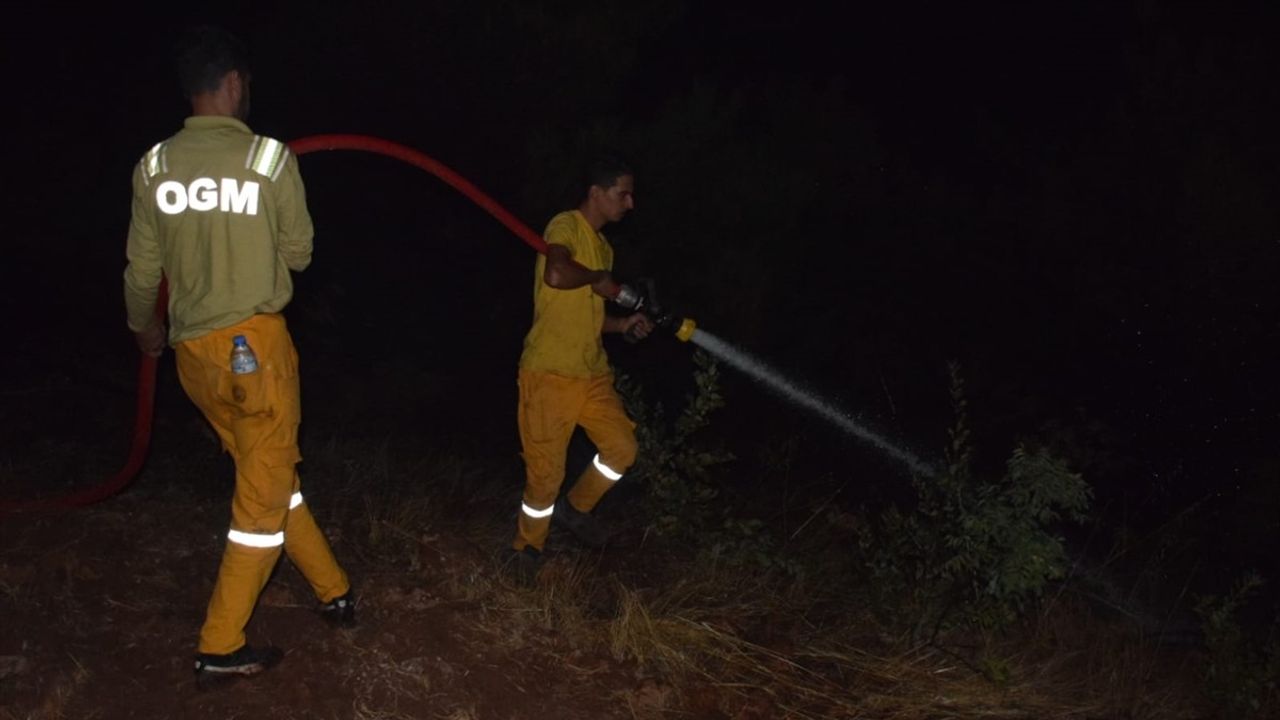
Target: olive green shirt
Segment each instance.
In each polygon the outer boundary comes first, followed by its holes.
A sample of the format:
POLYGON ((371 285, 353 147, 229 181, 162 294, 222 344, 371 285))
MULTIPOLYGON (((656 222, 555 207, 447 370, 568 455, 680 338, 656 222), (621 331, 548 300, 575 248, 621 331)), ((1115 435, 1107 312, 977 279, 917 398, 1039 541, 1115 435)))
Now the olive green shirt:
POLYGON ((291 300, 293 288, 290 270, 301 271, 311 262, 313 229, 296 160, 283 142, 254 134, 243 122, 228 116, 194 116, 186 119, 183 129, 145 154, 133 173, 132 215, 127 244, 128 265, 123 275, 128 325, 135 333, 155 323, 155 306, 162 277, 167 278, 169 341, 174 344, 237 323, 255 314, 278 312, 291 300))
MULTIPOLYGON (((534 267, 534 315, 532 327, 526 337, 519 368, 570 377, 584 378, 601 376, 611 372, 601 338, 605 316, 604 300, 588 286, 565 290, 552 287, 544 281, 546 256, 539 254, 534 267)), ((573 260, 590 270, 613 270, 613 250, 604 235, 593 229, 579 210, 558 213, 549 223, 544 233, 545 242, 567 247, 573 260)))

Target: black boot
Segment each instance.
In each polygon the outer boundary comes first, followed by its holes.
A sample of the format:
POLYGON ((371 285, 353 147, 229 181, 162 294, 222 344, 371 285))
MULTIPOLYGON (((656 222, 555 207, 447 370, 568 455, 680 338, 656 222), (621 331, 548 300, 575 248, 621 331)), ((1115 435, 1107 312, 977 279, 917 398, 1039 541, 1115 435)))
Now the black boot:
POLYGON ((554 522, 569 530, 581 543, 593 548, 603 547, 609 540, 609 534, 601 523, 593 515, 576 510, 566 498, 560 498, 555 504, 552 518, 554 522))
POLYGON ((336 628, 345 629, 354 628, 357 624, 355 614, 355 602, 352 593, 349 589, 348 592, 322 605, 320 612, 322 617, 327 623, 336 628))
POLYGON ((203 689, 212 687, 224 679, 258 674, 277 664, 283 658, 284 652, 280 649, 272 646, 256 647, 245 645, 229 654, 218 654, 198 653, 195 662, 197 686, 203 689))

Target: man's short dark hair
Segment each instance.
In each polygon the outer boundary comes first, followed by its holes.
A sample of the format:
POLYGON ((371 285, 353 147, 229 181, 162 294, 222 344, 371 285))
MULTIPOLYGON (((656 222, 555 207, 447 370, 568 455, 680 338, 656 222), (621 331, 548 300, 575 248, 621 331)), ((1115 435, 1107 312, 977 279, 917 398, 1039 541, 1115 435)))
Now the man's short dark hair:
POLYGON ((606 154, 596 156, 585 165, 581 188, 584 194, 589 192, 591 186, 598 186, 604 189, 612 187, 621 176, 634 174, 630 166, 621 157, 606 154))
POLYGON ((219 27, 204 25, 189 28, 182 32, 176 44, 176 67, 182 91, 188 99, 202 93, 217 90, 223 77, 233 70, 248 78, 250 72, 250 64, 247 49, 233 34, 219 27))

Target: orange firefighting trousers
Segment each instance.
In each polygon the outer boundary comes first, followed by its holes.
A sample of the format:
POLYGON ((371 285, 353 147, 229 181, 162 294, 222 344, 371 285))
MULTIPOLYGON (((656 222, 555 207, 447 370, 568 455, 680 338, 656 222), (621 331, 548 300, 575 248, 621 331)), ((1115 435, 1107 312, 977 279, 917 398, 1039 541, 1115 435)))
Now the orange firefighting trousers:
POLYGON ((301 459, 297 443, 297 432, 301 417, 297 354, 281 315, 260 313, 238 324, 179 343, 175 348, 180 382, 191 399, 204 414, 235 461, 236 479, 232 504, 231 527, 198 645, 201 653, 223 654, 233 652, 245 644, 244 629, 282 548, 306 578, 318 598, 324 603, 349 591, 349 582, 303 500, 295 465, 301 459), (259 371, 248 374, 232 374, 229 361, 235 335, 244 335, 258 359, 259 371))
POLYGON ((576 425, 581 425, 598 450, 598 455, 577 480, 567 496, 570 504, 580 512, 590 512, 600 499, 635 461, 637 449, 633 423, 627 416, 613 385, 612 374, 589 378, 575 378, 521 369, 518 377, 519 391, 518 423, 526 469, 526 484, 513 547, 519 552, 529 545, 541 551, 549 532, 552 510, 564 478, 567 448, 576 425))

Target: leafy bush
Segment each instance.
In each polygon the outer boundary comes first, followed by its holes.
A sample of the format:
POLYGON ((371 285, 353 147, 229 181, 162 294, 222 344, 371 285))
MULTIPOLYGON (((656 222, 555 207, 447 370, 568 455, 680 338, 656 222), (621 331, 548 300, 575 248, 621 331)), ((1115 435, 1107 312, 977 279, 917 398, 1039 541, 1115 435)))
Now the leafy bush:
POLYGON ((1242 578, 1225 597, 1203 596, 1197 602, 1196 611, 1200 618, 1208 656, 1205 671, 1206 688, 1211 698, 1227 717, 1238 718, 1272 717, 1280 700, 1280 623, 1273 627, 1270 637, 1263 641, 1247 637, 1237 620, 1238 612, 1250 597, 1264 582, 1256 573, 1242 578))
POLYGON ((1038 596, 1049 581, 1063 576, 1066 562, 1062 539, 1049 528, 1064 516, 1080 522, 1092 494, 1084 480, 1044 450, 1016 447, 1001 479, 976 477, 971 470, 971 449, 962 380, 954 364, 951 368, 951 394, 956 422, 949 432, 945 469, 938 477, 913 477, 918 502, 913 513, 891 508, 881 516, 879 527, 861 531, 860 543, 884 608, 893 608, 898 620, 910 620, 915 638, 934 637, 941 629, 961 626, 997 630, 1013 620, 1028 601, 1038 596))
POLYGON ((725 404, 719 388, 719 367, 709 355, 700 350, 694 354, 695 370, 693 376, 696 388, 687 397, 684 408, 673 423, 668 423, 662 403, 648 404, 643 400, 640 385, 629 376, 619 375, 616 384, 629 414, 637 424, 638 458, 630 473, 646 484, 646 506, 658 532, 668 536, 691 538, 704 532, 712 521, 712 501, 719 494, 711 474, 713 469, 734 459, 729 451, 708 447, 698 434, 709 425, 711 414, 725 404))

